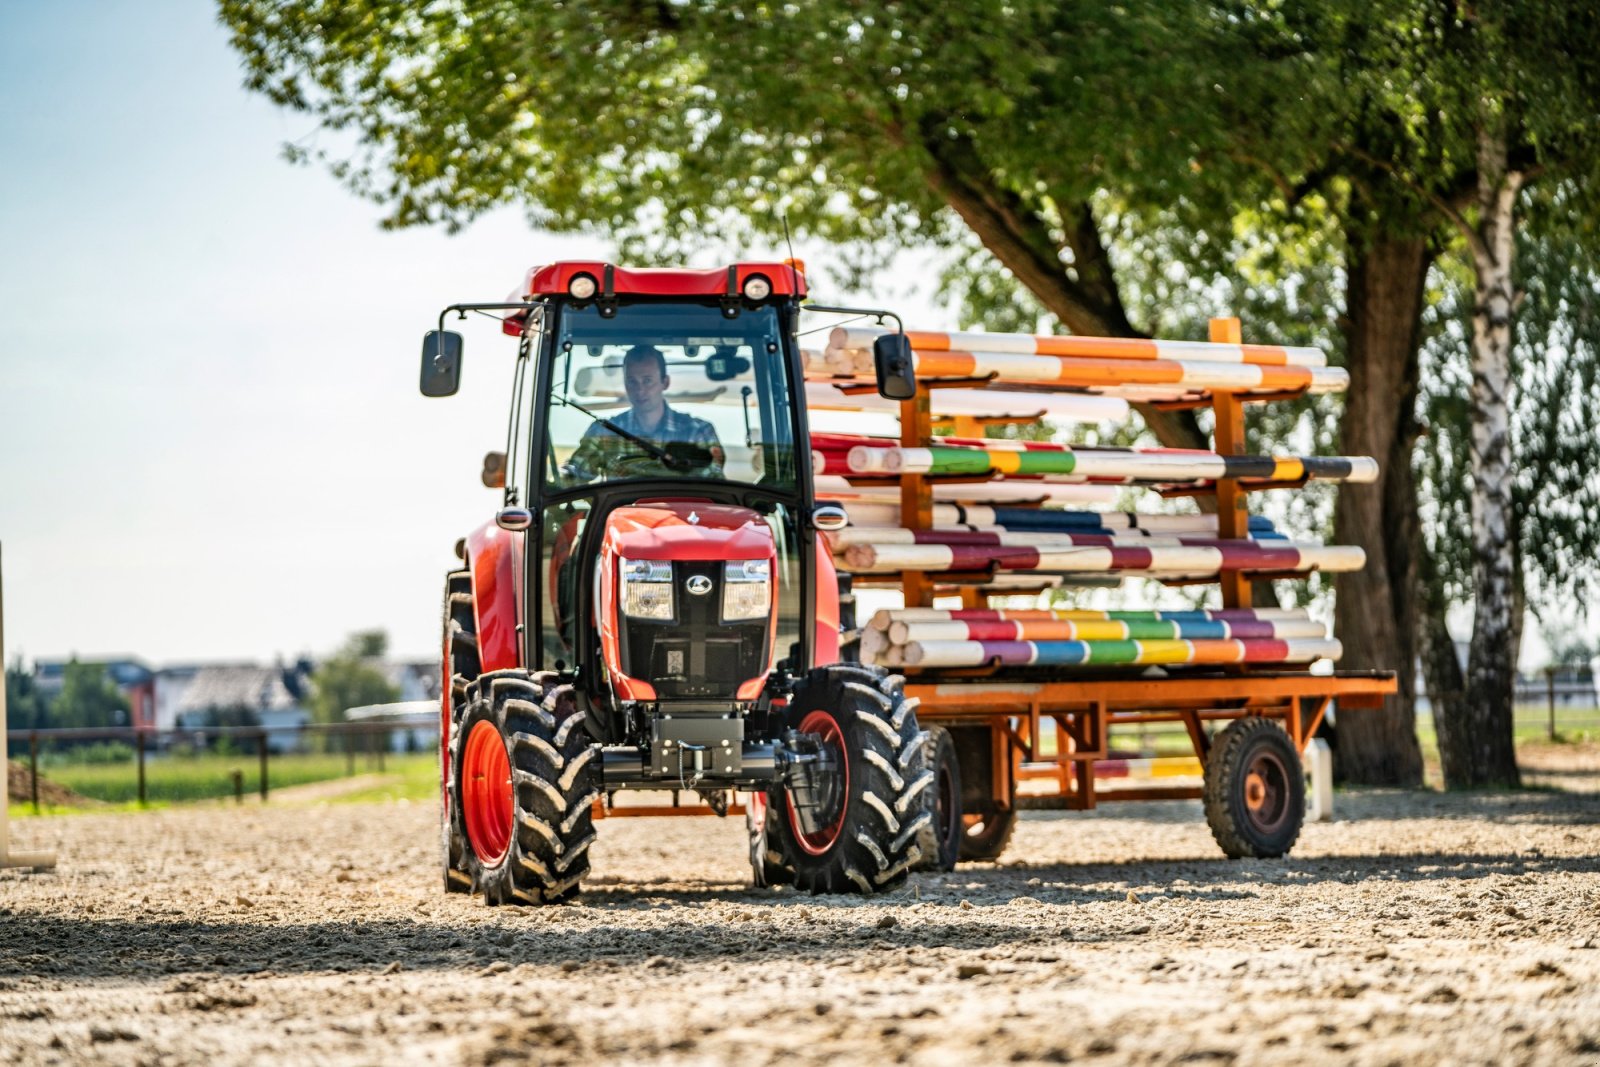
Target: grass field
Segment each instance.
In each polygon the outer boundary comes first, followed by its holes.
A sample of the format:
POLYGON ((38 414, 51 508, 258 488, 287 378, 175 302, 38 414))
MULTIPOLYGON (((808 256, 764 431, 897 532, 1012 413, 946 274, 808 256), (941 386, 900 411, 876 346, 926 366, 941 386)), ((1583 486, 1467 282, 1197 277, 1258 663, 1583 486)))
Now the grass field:
MULTIPOLYGON (((245 796, 255 797, 259 789, 259 761, 254 754, 232 755, 209 754, 185 757, 151 756, 146 763, 146 797, 152 806, 229 797, 235 792, 234 773, 239 771, 245 796)), ((53 758, 41 770, 41 776, 91 799, 111 805, 137 805, 137 766, 131 762, 86 764, 53 758)), ((429 796, 437 788, 438 760, 433 752, 405 754, 385 753, 382 784, 340 795, 331 799, 380 799, 429 796)), ((343 778, 352 770, 345 756, 336 754, 273 755, 269 760, 268 777, 269 796, 273 790, 343 778)), ((357 775, 372 775, 378 771, 375 757, 358 754, 352 767, 357 775)), ((25 803, 16 805, 19 815, 29 809, 25 803)))
MULTIPOLYGON (((341 754, 274 755, 269 759, 268 793, 290 787, 337 780, 354 773, 365 777, 368 785, 327 795, 326 800, 339 803, 399 800, 430 801, 438 792, 438 760, 434 752, 405 754, 385 753, 382 775, 372 754, 357 755, 352 764, 341 754)), ((256 797, 259 787, 259 762, 254 754, 223 755, 204 754, 192 756, 151 755, 146 762, 146 797, 151 807, 224 798, 234 795, 234 772, 239 772, 245 797, 256 797)), ((118 808, 137 808, 137 769, 132 760, 106 763, 74 762, 67 753, 55 753, 45 760, 40 775, 85 797, 118 808)), ((1113 748, 1144 751, 1156 755, 1189 755, 1188 737, 1181 728, 1161 726, 1145 731, 1118 728, 1112 738, 1113 748)), ((1600 739, 1600 708, 1557 709, 1556 736, 1558 743, 1600 739)), ((1545 742, 1548 738, 1548 713, 1543 707, 1518 707, 1515 732, 1519 744, 1545 742)), ((1437 742, 1431 718, 1418 721, 1419 739, 1428 765, 1437 767, 1437 742)), ((32 808, 25 802, 12 804, 15 815, 28 815, 32 808)), ((75 809, 46 806, 40 814, 68 812, 75 809)), ((1047 755, 1054 747, 1048 735, 1041 747, 1047 755)))

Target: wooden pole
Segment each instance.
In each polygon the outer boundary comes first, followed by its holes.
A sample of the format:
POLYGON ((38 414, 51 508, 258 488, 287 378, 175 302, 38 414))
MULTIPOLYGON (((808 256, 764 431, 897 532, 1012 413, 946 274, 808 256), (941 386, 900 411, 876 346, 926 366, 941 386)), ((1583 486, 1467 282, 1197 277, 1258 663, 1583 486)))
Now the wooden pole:
POLYGON ((142 729, 136 729, 137 775, 137 788, 138 802, 141 807, 147 805, 146 771, 146 735, 142 729))
MULTIPOLYGON (((14 851, 10 850, 9 827, 9 746, 7 742, 4 748, 6 768, 6 782, 4 788, 0 788, 0 867, 28 867, 36 869, 52 868, 56 866, 55 852, 39 851, 14 851)), ((5 687, 0 683, 0 739, 7 738, 8 725, 5 687)), ((0 668, 4 663, 3 596, 3 578, 0 578, 0 668)), ((37 796, 37 779, 35 774, 34 789, 37 796)))
MULTIPOLYGON (((932 526, 932 490, 921 474, 901 474, 901 525, 907 529, 926 530, 932 526)), ((932 424, 929 388, 921 386, 914 397, 901 403, 901 444, 906 447, 926 447, 931 444, 932 424)), ((932 584, 923 572, 905 571, 903 575, 904 606, 909 607, 931 607, 933 602, 932 584)))
MULTIPOLYGON (((1214 391, 1212 404, 1214 412, 1214 451, 1224 456, 1245 454, 1246 448, 1243 406, 1237 394, 1214 391)), ((1248 514, 1244 511, 1245 495, 1240 491, 1237 479, 1224 477, 1216 480, 1218 537, 1224 539, 1243 539, 1248 537, 1248 514)), ((1239 570, 1225 570, 1220 574, 1223 606, 1230 609, 1249 608, 1253 602, 1250 579, 1239 570)), ((1240 344, 1242 339, 1240 319, 1235 318, 1216 318, 1209 321, 1210 340, 1215 343, 1240 344)))
POLYGON ((1556 726, 1555 701, 1555 668, 1547 665, 1545 672, 1547 683, 1548 724, 1548 734, 1549 740, 1554 741, 1557 735, 1556 726))

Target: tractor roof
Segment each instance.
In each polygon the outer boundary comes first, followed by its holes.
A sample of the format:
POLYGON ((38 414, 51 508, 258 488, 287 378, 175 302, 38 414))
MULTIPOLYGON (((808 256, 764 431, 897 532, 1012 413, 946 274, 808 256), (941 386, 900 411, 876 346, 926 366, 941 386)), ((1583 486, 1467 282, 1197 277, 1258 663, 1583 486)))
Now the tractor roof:
MULTIPOLYGON (((529 270, 520 288, 508 296, 510 301, 567 294, 574 278, 586 274, 592 279, 601 295, 712 298, 737 296, 743 293, 747 280, 758 275, 766 279, 773 294, 805 297, 807 289, 803 266, 797 262, 746 262, 711 268, 628 268, 597 261, 562 261, 529 270)), ((519 313, 506 318, 506 333, 520 333, 523 315, 519 313)))

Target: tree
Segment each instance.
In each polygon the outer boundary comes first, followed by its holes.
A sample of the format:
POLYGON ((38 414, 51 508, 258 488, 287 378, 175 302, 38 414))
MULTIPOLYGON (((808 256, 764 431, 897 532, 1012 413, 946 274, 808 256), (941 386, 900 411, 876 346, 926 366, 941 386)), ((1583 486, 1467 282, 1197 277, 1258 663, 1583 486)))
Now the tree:
POLYGON ((24 668, 22 661, 19 657, 5 667, 6 705, 6 716, 9 729, 22 730, 43 728, 47 726, 48 707, 43 695, 38 690, 32 672, 24 668))
POLYGON ((81 663, 74 658, 65 665, 62 689, 51 705, 51 718, 55 726, 61 728, 107 728, 127 725, 130 703, 111 680, 102 664, 81 663))
MULTIPOLYGON (((396 0, 222 0, 221 9, 253 89, 316 118, 338 143, 289 154, 322 159, 353 190, 389 206, 388 225, 461 225, 499 204, 521 204, 539 226, 609 231, 632 256, 674 256, 718 238, 729 247, 777 230, 783 213, 803 232, 853 248, 858 266, 886 245, 979 243, 1061 326, 1073 332, 1139 337, 1154 327, 1131 310, 1117 246, 1155 204, 1195 236, 1227 234, 1242 211, 1272 200, 1291 219, 1316 196, 1338 222, 1347 259, 1344 340, 1352 377, 1341 450, 1379 458, 1383 481, 1342 494, 1335 536, 1368 548, 1366 571, 1341 579, 1336 622, 1350 667, 1398 667, 1403 693, 1382 712, 1356 715, 1341 730, 1340 767, 1353 780, 1415 785, 1422 775, 1411 710, 1419 539, 1411 458, 1416 432, 1418 324, 1439 223, 1430 194, 1407 177, 1432 163, 1452 182, 1462 176, 1433 133, 1436 102, 1410 99, 1446 50, 1421 50, 1412 39, 1454 16, 1452 5, 1394 0, 1380 11, 1350 2, 1307 7, 1175 1, 1156 11, 1084 2, 867 6, 832 2, 785 6, 704 0, 667 4, 506 5, 467 0, 418 7, 396 0)), ((1191 416, 1143 410, 1162 442, 1193 447, 1204 440, 1191 416)))
MULTIPOLYGON (((1600 446, 1594 431, 1594 412, 1600 409, 1600 244, 1593 239, 1591 217, 1567 182, 1547 182, 1522 193, 1516 241, 1518 312, 1512 325, 1508 429, 1514 477, 1511 492, 1513 622, 1520 620, 1524 603, 1543 619, 1557 613, 1557 603, 1591 604, 1600 567, 1600 446)), ((1418 457, 1424 515, 1432 534, 1426 547, 1427 593, 1433 605, 1424 669, 1440 730, 1441 751, 1456 782, 1472 766, 1475 737, 1463 706, 1469 683, 1443 619, 1449 607, 1474 600, 1475 547, 1459 532, 1472 528, 1470 354, 1476 285, 1466 249, 1458 244, 1445 259, 1436 279, 1438 297, 1424 350, 1427 435, 1418 457)), ((1512 632, 1513 663, 1521 632, 1512 632)), ((1504 733, 1493 727, 1501 745, 1509 745, 1504 733)))
MULTIPOLYGON (((1514 509, 1512 350, 1519 191, 1535 177, 1566 176, 1571 194, 1591 197, 1600 171, 1600 112, 1594 104, 1600 88, 1600 15, 1587 3, 1454 5, 1420 0, 1395 0, 1375 7, 1363 3, 1360 15, 1399 30, 1362 55, 1357 78, 1398 134, 1378 144, 1346 144, 1341 150, 1389 175, 1419 200, 1428 214, 1463 246, 1473 277, 1468 467, 1470 471, 1474 622, 1465 683, 1459 698, 1441 703, 1441 756, 1448 785, 1518 784, 1511 720, 1516 658, 1522 616, 1514 509)), ((1453 657, 1429 656, 1446 675, 1453 657)), ((1442 622, 1433 622, 1429 632, 1442 633, 1442 622)))
POLYGON ((381 630, 353 634, 341 649, 322 663, 312 676, 311 708, 314 720, 320 723, 344 722, 346 712, 351 708, 396 701, 399 695, 398 688, 389 682, 379 666, 388 641, 381 630))

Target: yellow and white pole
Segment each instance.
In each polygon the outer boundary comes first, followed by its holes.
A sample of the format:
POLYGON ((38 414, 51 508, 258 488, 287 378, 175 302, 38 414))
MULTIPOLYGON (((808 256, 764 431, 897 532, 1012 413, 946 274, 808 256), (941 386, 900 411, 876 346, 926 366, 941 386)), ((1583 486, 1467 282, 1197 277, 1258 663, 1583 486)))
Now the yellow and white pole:
MULTIPOLYGON (((56 864, 55 852, 37 851, 11 851, 9 833, 9 756, 7 750, 6 766, 7 780, 4 788, 0 788, 0 868, 11 867, 28 867, 36 869, 54 868, 56 864)), ((5 687, 0 684, 0 739, 5 739, 8 729, 5 687)), ((0 666, 4 665, 3 592, 3 567, 0 567, 0 666)))

